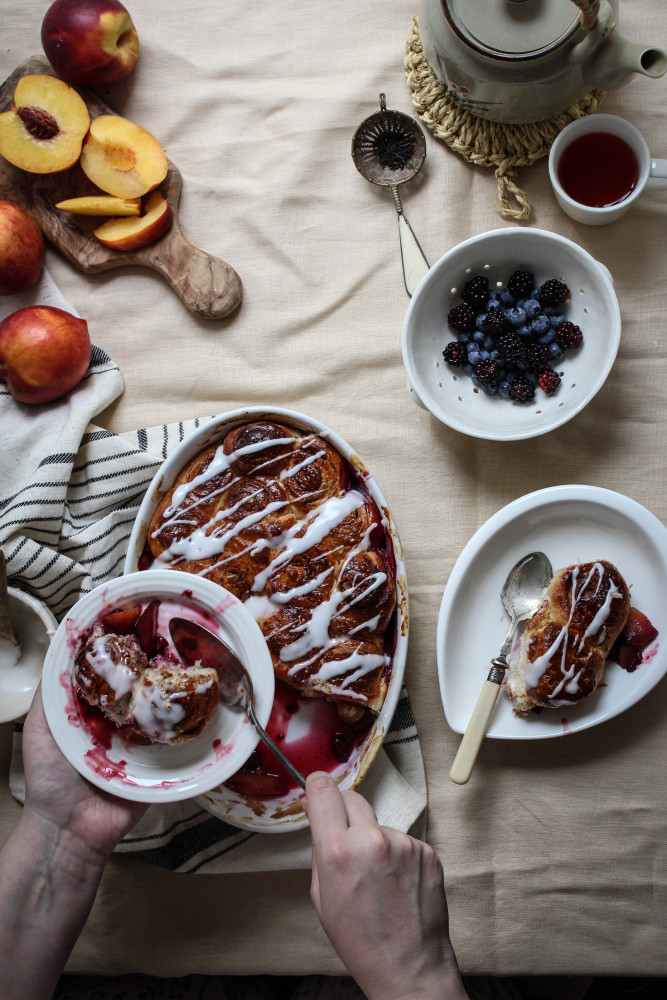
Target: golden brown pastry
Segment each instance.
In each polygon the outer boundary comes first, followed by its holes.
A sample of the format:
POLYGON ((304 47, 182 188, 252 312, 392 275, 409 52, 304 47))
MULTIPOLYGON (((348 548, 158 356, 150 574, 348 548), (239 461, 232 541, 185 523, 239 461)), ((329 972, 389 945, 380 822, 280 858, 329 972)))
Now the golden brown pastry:
POLYGON ((393 620, 396 606, 396 575, 393 554, 389 552, 382 514, 357 475, 334 447, 318 435, 298 432, 268 419, 244 424, 229 431, 220 445, 211 445, 186 466, 154 514, 148 531, 150 550, 161 566, 200 574, 215 581, 244 601, 260 625, 272 656, 276 676, 305 695, 330 698, 354 716, 369 709, 377 713, 386 693, 386 676, 391 659, 384 640, 393 620))
POLYGON ((557 572, 547 588, 545 600, 527 623, 517 650, 510 656, 506 691, 512 701, 515 714, 524 715, 534 707, 561 707, 576 704, 596 690, 601 680, 607 655, 624 626, 630 607, 630 597, 627 585, 616 567, 604 560, 567 567, 557 572))
POLYGON ((75 677, 82 696, 90 705, 97 708, 118 727, 127 727, 139 736, 139 742, 152 743, 179 744, 198 737, 212 717, 219 700, 219 683, 216 670, 196 664, 188 668, 166 656, 159 654, 149 659, 141 649, 135 636, 107 633, 101 625, 96 625, 82 643, 75 658, 75 677))

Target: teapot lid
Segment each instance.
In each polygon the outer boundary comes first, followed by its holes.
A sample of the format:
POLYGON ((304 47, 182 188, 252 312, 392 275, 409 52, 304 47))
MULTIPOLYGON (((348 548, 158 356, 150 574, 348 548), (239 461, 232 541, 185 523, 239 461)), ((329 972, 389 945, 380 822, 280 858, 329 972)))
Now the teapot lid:
POLYGON ((559 46, 569 39, 580 27, 580 10, 569 0, 486 0, 482 3, 477 0, 441 0, 443 12, 451 27, 466 44, 482 51, 489 56, 502 59, 516 59, 533 58, 559 46))

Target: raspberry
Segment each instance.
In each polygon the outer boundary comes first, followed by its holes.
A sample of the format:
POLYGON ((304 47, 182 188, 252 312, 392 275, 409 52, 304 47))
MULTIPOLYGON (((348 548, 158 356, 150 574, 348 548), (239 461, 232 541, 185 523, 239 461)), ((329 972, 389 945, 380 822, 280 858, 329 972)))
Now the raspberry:
POLYGON ((548 348, 544 345, 537 343, 531 343, 527 345, 525 358, 526 364, 529 371, 539 372, 547 366, 550 358, 548 348))
POLYGON ((468 361, 468 355, 467 344, 453 341, 447 344, 443 352, 443 357, 447 364, 457 367, 464 364, 468 361))
POLYGON ((580 347, 583 340, 583 335, 581 329, 570 321, 565 321, 556 329, 556 342, 563 350, 570 349, 576 349, 580 347))
POLYGON ((524 376, 519 376, 512 381, 510 388, 510 398, 521 403, 530 403, 534 398, 535 392, 535 388, 532 382, 524 376))
POLYGON ((451 327, 458 332, 469 332, 475 328, 475 312, 469 305, 462 303, 451 309, 448 315, 448 322, 451 327))
POLYGON ((525 299, 530 293, 533 287, 534 280, 534 276, 531 272, 516 270, 507 281, 507 287, 515 299, 525 299))
POLYGON ((496 387, 500 381, 500 366, 497 361, 489 360, 483 360, 474 366, 473 373, 481 384, 490 387, 496 387))
POLYGON ((495 307, 491 307, 487 313, 482 325, 485 332, 489 333, 493 336, 498 336, 506 332, 510 329, 510 325, 504 312, 501 308, 495 307))
POLYGON ((515 333, 509 332, 501 335, 497 341, 496 347, 500 356, 505 360, 509 362, 515 362, 525 359, 526 348, 525 341, 515 333))
POLYGON ((570 295, 570 290, 565 284, 557 279, 549 279, 542 284, 539 297, 539 301, 542 306, 555 306, 560 304, 566 300, 570 295))
POLYGON ((474 308, 482 308, 485 304, 489 296, 489 282, 487 277, 483 276, 476 276, 466 281, 461 296, 466 303, 474 308))
POLYGON ((538 376, 538 384, 547 395, 551 395, 555 393, 559 386, 561 381, 559 374, 551 368, 545 368, 538 376))

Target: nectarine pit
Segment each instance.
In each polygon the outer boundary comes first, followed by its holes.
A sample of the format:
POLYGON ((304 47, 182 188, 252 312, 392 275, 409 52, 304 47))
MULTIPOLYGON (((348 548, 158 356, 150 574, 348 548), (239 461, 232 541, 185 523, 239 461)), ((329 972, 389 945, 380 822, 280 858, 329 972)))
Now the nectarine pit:
POLYGON ((48 112, 40 108, 31 106, 24 106, 18 108, 16 113, 31 136, 39 140, 50 140, 59 134, 60 130, 59 126, 55 118, 48 112))

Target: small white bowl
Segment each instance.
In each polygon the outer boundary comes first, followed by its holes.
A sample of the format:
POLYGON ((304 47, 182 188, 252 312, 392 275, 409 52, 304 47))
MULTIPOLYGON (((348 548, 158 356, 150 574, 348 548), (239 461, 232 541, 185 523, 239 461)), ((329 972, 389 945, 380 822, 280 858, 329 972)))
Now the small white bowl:
POLYGON ((521 440, 544 434, 566 423, 586 406, 603 385, 614 363, 620 342, 621 322, 620 311, 610 272, 581 247, 559 235, 539 229, 506 228, 485 232, 456 246, 437 261, 419 285, 408 307, 403 326, 402 348, 409 389, 414 400, 443 423, 467 435, 489 440, 521 440), (442 353, 447 343, 457 338, 446 322, 449 310, 460 301, 460 293, 466 280, 478 274, 488 276, 491 290, 500 287, 516 269, 532 271, 537 285, 552 277, 566 282, 572 296, 563 311, 567 318, 582 329, 584 340, 578 351, 569 351, 553 366, 564 375, 557 391, 550 397, 538 389, 532 403, 523 404, 486 394, 475 386, 468 374, 445 363, 442 353))
POLYGON ((20 646, 15 648, 8 640, 2 640, 0 647, 0 723, 16 720, 28 712, 41 677, 44 662, 50 642, 58 627, 57 621, 47 606, 31 595, 17 588, 8 587, 10 614, 20 646))
MULTIPOLYGON (((75 657, 82 633, 102 614, 113 609, 157 599, 165 602, 165 612, 177 604, 180 615, 204 623, 232 647, 249 671, 255 691, 254 708, 261 726, 267 723, 273 702, 275 682, 270 654, 258 625, 238 599, 209 580, 174 570, 156 570, 149 573, 135 573, 112 580, 85 595, 66 615, 54 636, 44 664, 42 690, 47 721, 57 744, 73 766, 93 784, 122 798, 150 803, 182 800, 206 792, 234 774, 256 747, 259 736, 242 711, 219 704, 211 721, 197 739, 178 745, 138 745, 131 742, 120 727, 109 740, 106 726, 103 737, 79 704, 73 672, 75 657)), ((159 632, 168 639, 167 623, 159 623, 159 632)))

